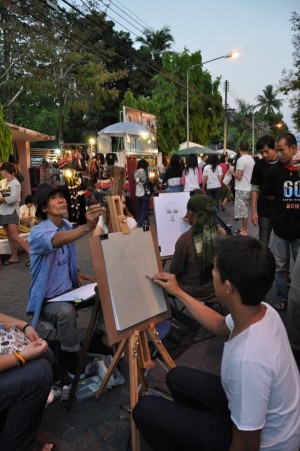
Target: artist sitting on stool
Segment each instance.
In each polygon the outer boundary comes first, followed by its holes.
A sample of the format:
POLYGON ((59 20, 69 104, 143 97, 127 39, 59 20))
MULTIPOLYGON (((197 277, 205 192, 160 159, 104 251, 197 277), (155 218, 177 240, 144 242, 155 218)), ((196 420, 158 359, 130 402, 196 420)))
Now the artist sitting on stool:
POLYGON ((29 292, 29 298, 26 312, 33 315, 32 324, 36 329, 39 319, 51 322, 56 326, 61 340, 61 348, 65 356, 67 371, 70 377, 74 377, 78 360, 77 351, 81 348, 77 342, 76 329, 76 318, 77 314, 74 305, 69 302, 46 302, 50 299, 79 287, 85 280, 96 282, 92 276, 78 272, 76 250, 73 242, 89 233, 96 227, 99 217, 105 210, 98 204, 90 206, 86 213, 87 223, 73 229, 71 223, 63 218, 67 213, 67 189, 59 188, 44 182, 38 187, 36 192, 37 204, 36 216, 43 220, 32 229, 29 238, 32 281, 29 292))

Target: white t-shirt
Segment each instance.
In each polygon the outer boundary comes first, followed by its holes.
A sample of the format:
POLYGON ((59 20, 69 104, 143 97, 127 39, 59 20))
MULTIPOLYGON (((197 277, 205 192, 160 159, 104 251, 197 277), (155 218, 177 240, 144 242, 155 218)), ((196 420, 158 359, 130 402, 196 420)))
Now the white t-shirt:
MULTIPOLYGON (((222 383, 227 397, 232 420, 239 430, 248 431, 262 429, 260 449, 272 451, 298 451, 300 444, 300 376, 290 346, 285 328, 278 314, 270 305, 262 303, 267 308, 264 317, 226 343, 223 352, 221 373, 222 383)), ((228 328, 232 331, 234 324, 231 315, 227 315, 226 320, 228 328)))
POLYGON ((200 180, 202 174, 200 174, 201 169, 195 168, 190 168, 186 174, 184 170, 181 178, 184 178, 184 192, 190 192, 196 189, 199 189, 199 178, 200 180))
POLYGON ((26 204, 25 204, 21 206, 19 210, 19 216, 20 218, 28 216, 35 216, 36 210, 36 208, 33 204, 30 209, 28 208, 26 204))
POLYGON ((215 170, 214 172, 212 169, 212 165, 208 164, 204 167, 203 172, 203 176, 206 176, 207 178, 206 188, 209 189, 221 188, 221 183, 218 177, 222 177, 223 173, 222 172, 222 168, 218 165, 215 170))
POLYGON ((251 181, 254 164, 254 159, 249 155, 242 155, 237 161, 236 171, 239 170, 243 171, 242 178, 240 181, 236 179, 235 180, 235 189, 237 190, 250 192, 251 190, 251 181))

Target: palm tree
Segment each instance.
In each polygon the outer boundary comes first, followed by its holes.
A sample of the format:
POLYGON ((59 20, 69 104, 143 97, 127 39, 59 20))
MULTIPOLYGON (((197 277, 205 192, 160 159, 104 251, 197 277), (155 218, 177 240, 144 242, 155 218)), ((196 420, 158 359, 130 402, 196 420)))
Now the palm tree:
POLYGON ((267 85, 263 91, 263 95, 259 95, 255 98, 259 103, 254 107, 260 108, 258 112, 264 115, 270 113, 275 114, 275 110, 280 111, 280 107, 282 106, 282 99, 278 99, 277 97, 279 90, 273 90, 273 86, 271 85, 267 85))
POLYGON ((136 40, 137 42, 141 42, 143 46, 147 48, 151 54, 152 58, 156 61, 160 59, 163 53, 169 50, 174 42, 174 39, 168 27, 165 26, 160 30, 155 31, 148 28, 145 28, 143 32, 143 36, 137 37, 136 40))

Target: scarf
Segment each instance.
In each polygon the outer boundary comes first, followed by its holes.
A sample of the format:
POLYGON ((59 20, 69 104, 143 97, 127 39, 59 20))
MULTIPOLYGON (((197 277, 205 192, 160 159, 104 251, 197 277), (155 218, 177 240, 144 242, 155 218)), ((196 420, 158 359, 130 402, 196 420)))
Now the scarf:
POLYGON ((212 265, 215 254, 216 227, 216 223, 214 215, 214 201, 212 197, 205 195, 194 195, 189 200, 186 208, 196 214, 196 222, 192 227, 192 233, 194 245, 196 250, 199 267, 201 272, 205 271, 212 265))

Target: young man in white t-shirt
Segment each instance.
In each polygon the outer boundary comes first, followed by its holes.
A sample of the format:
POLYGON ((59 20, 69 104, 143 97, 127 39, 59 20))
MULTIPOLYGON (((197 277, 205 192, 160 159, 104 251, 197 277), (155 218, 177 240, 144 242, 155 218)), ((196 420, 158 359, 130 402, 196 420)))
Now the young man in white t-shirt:
POLYGON ((254 159, 248 154, 249 150, 249 145, 247 141, 241 141, 239 148, 240 148, 240 157, 237 161, 236 167, 236 171, 231 168, 227 171, 235 178, 235 191, 234 214, 235 218, 241 219, 241 229, 240 234, 246 236, 248 233, 248 228, 249 202, 251 194, 251 181, 254 164, 254 159))
POLYGON ((213 272, 213 279, 216 296, 231 312, 226 318, 199 302, 180 289, 174 275, 163 272, 154 276, 153 281, 180 300, 203 326, 217 335, 229 336, 224 349, 222 360, 221 377, 186 367, 178 367, 169 371, 166 381, 175 402, 169 401, 163 398, 148 396, 142 397, 133 411, 133 418, 142 434, 155 451, 197 451, 201 450, 218 451, 298 451, 300 444, 300 378, 284 326, 277 312, 269 305, 263 302, 266 294, 273 282, 275 271, 275 263, 273 255, 267 245, 251 237, 230 236, 223 239, 218 243, 213 272))

